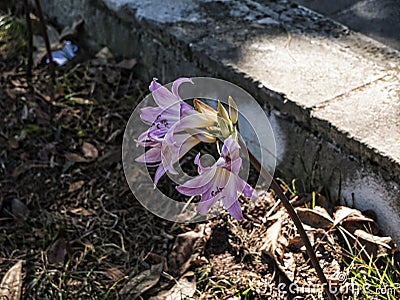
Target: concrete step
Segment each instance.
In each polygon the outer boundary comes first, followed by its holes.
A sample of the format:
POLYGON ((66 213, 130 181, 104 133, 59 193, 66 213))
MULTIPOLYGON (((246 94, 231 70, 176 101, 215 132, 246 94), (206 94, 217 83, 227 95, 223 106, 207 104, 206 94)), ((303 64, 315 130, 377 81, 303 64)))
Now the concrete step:
POLYGON ((400 2, 396 0, 341 0, 337 1, 325 0, 292 0, 296 3, 300 4, 337 21, 347 26, 353 30, 362 33, 383 43, 400 51, 400 37, 399 33, 400 29, 400 2))
POLYGON ((116 55, 139 58, 138 74, 149 81, 154 75, 165 83, 182 76, 214 76, 230 81, 246 89, 258 100, 265 110, 273 127, 277 141, 278 170, 288 178, 310 178, 330 188, 333 196, 341 186, 341 194, 359 209, 374 209, 384 231, 400 241, 400 122, 399 52, 320 15, 288 1, 223 0, 219 1, 203 0, 191 1, 179 0, 169 1, 151 0, 103 0, 81 1, 41 0, 45 13, 64 25, 70 24, 75 16, 79 14, 85 18, 84 34, 92 47, 97 49, 107 44, 116 55))

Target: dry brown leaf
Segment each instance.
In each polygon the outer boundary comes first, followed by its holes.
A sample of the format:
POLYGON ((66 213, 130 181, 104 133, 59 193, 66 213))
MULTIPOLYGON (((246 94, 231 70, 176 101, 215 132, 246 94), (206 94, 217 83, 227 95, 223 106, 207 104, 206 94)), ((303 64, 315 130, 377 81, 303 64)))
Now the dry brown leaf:
POLYGON ((338 225, 339 224, 347 218, 352 215, 355 215, 362 216, 362 214, 359 210, 351 208, 344 206, 337 206, 335 211, 334 214, 334 226, 338 225))
POLYGON ((272 225, 267 230, 263 245, 260 250, 269 255, 275 261, 278 268, 286 275, 289 280, 293 281, 295 276, 296 268, 296 264, 294 254, 291 252, 285 252, 285 248, 288 244, 288 242, 282 234, 282 226, 284 218, 280 218, 272 225))
POLYGON ((65 238, 61 237, 55 241, 48 249, 46 255, 47 253, 47 260, 49 264, 51 264, 59 266, 64 264, 64 261, 66 253, 66 243, 65 238))
POLYGON ((137 60, 134 58, 130 59, 125 59, 121 61, 117 64, 116 63, 116 67, 124 69, 130 70, 137 64, 137 60))
POLYGON ((184 277, 182 277, 170 290, 161 292, 157 295, 149 298, 149 300, 184 300, 193 297, 194 294, 196 290, 196 284, 195 280, 191 281, 184 277))
POLYGON ((28 208, 23 202, 16 198, 13 198, 11 202, 11 210, 14 216, 21 217, 26 217, 29 213, 30 212, 28 208))
POLYGON ((16 167, 13 171, 11 175, 13 177, 17 177, 23 173, 24 173, 31 169, 33 167, 29 164, 25 164, 27 163, 23 164, 22 164, 16 167))
POLYGON ((93 214, 93 212, 87 210, 87 209, 80 207, 78 208, 76 208, 69 210, 70 213, 78 215, 88 216, 93 214))
POLYGON ((391 237, 380 237, 369 233, 363 230, 362 230, 359 229, 354 232, 354 235, 364 240, 374 244, 382 246, 390 250, 392 247, 389 245, 392 241, 391 237))
POLYGON ((50 119, 50 117, 47 113, 42 110, 38 108, 35 108, 35 112, 37 123, 37 124, 41 125, 45 125, 45 126, 49 125, 51 117, 50 119))
POLYGON ((119 269, 115 267, 110 267, 112 268, 108 268, 106 272, 106 276, 110 279, 114 281, 116 281, 124 277, 124 273, 119 269))
POLYGON ((193 255, 202 245, 203 232, 198 232, 190 231, 185 233, 179 234, 176 238, 174 245, 170 254, 168 258, 168 262, 169 272, 172 276, 176 277, 181 275, 187 270, 191 263, 194 258, 193 255))
POLYGON ((85 182, 82 180, 75 182, 70 184, 70 185, 68 189, 68 193, 72 193, 80 189, 81 189, 85 182))
POLYGON ((360 253, 364 260, 368 261, 370 259, 371 255, 375 257, 385 254, 391 253, 393 243, 391 237, 380 237, 367 232, 361 229, 356 229, 354 235, 350 235, 348 238, 354 243, 354 247, 358 248, 362 251, 360 253), (355 242, 354 237, 356 240, 355 242))
POLYGON ((351 208, 344 206, 338 206, 334 214, 334 226, 341 225, 347 230, 351 233, 354 233, 358 229, 366 230, 373 234, 377 234, 379 231, 379 227, 377 223, 372 219, 366 216, 360 211, 356 209, 351 208))
POLYGON ((330 216, 326 209, 319 206, 317 206, 313 209, 311 209, 299 207, 295 209, 297 213, 297 214, 302 222, 303 223, 310 226, 314 228, 319 228, 328 229, 332 227, 334 222, 332 218, 330 216))
POLYGON ((4 276, 0 284, 0 299, 14 300, 18 300, 21 298, 22 286, 23 276, 22 271, 22 267, 23 261, 19 260, 14 266, 10 268, 4 276))
POLYGON ((28 85, 26 81, 22 82, 18 79, 11 79, 10 81, 12 85, 16 87, 20 87, 27 88, 28 86, 28 85))
POLYGON ((119 294, 125 298, 130 299, 135 299, 148 290, 157 284, 160 278, 161 273, 163 269, 164 262, 162 262, 151 266, 151 270, 146 270, 138 274, 129 280, 123 287, 120 291, 119 294))
POLYGON ((98 52, 97 53, 95 56, 96 58, 108 60, 113 59, 114 57, 111 51, 108 47, 105 47, 103 48, 98 52))
POLYGON ((83 142, 82 149, 83 152, 85 157, 88 158, 97 158, 98 156, 98 152, 97 148, 93 145, 87 142, 83 142))
POLYGON ((279 218, 276 222, 269 227, 265 235, 265 237, 263 241, 263 245, 261 246, 260 250, 265 252, 271 256, 276 259, 276 251, 280 251, 279 255, 280 257, 283 253, 283 248, 281 243, 283 238, 282 233, 282 226, 283 220, 279 218))

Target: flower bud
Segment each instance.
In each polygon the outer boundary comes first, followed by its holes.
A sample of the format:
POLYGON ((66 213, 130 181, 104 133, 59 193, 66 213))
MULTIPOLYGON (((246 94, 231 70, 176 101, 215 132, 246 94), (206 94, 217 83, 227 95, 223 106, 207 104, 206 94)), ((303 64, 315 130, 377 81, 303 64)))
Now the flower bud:
POLYGON ((222 104, 221 104, 219 100, 218 103, 218 117, 220 117, 226 120, 227 121, 229 120, 229 116, 226 110, 222 104))
POLYGON ((231 96, 228 97, 229 111, 230 119, 234 126, 237 123, 238 119, 238 110, 237 106, 235 102, 231 96))

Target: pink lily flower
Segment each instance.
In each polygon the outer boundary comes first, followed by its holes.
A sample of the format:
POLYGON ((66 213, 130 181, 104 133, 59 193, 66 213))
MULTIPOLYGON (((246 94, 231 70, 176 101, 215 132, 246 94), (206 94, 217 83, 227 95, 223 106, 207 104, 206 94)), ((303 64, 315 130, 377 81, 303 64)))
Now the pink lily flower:
POLYGON ((138 141, 140 143, 147 141, 162 142, 165 135, 172 126, 181 119, 182 114, 186 111, 194 110, 194 108, 181 99, 178 93, 179 86, 185 82, 189 82, 193 84, 192 80, 189 78, 180 78, 174 81, 172 87, 172 92, 157 82, 158 78, 153 78, 153 80, 149 87, 149 89, 152 94, 154 100, 159 107, 148 107, 142 108, 140 117, 144 123, 150 125, 150 128, 139 136, 138 141))
POLYGON ((209 210, 218 200, 222 200, 224 206, 235 219, 240 220, 243 218, 242 211, 238 199, 238 194, 243 194, 244 196, 253 200, 257 199, 257 195, 254 189, 242 179, 238 175, 242 162, 239 153, 240 147, 236 139, 230 136, 224 142, 221 152, 220 157, 214 165, 210 167, 203 167, 200 162, 200 152, 196 157, 194 162, 198 167, 198 171, 200 175, 192 179, 177 187, 177 190, 181 193, 190 196, 201 195, 201 199, 198 204, 197 209, 200 214, 206 214, 209 210))
POLYGON ((201 141, 193 137, 187 136, 183 138, 179 148, 173 147, 174 154, 173 159, 166 167, 162 162, 162 147, 165 140, 165 136, 168 132, 181 118, 184 112, 194 110, 193 107, 183 101, 179 96, 178 91, 180 84, 187 82, 194 83, 188 78, 180 78, 174 81, 172 87, 172 92, 157 82, 155 77, 149 87, 154 100, 158 106, 156 107, 146 107, 141 109, 141 118, 143 122, 150 125, 149 129, 138 136, 138 145, 151 148, 134 160, 138 162, 145 163, 149 166, 158 167, 155 174, 154 184, 157 184, 160 178, 165 174, 166 170, 174 170, 172 164, 176 162, 194 146, 201 141))

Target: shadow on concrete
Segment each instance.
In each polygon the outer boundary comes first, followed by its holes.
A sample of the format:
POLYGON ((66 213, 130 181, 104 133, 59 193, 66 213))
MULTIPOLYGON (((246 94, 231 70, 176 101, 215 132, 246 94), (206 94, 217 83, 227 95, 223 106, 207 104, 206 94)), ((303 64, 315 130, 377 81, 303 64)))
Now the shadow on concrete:
POLYGON ((353 30, 364 34, 382 43, 395 49, 400 50, 400 1, 396 0, 341 0, 337 1, 325 0, 295 0, 293 1, 331 18, 347 26, 353 30))

